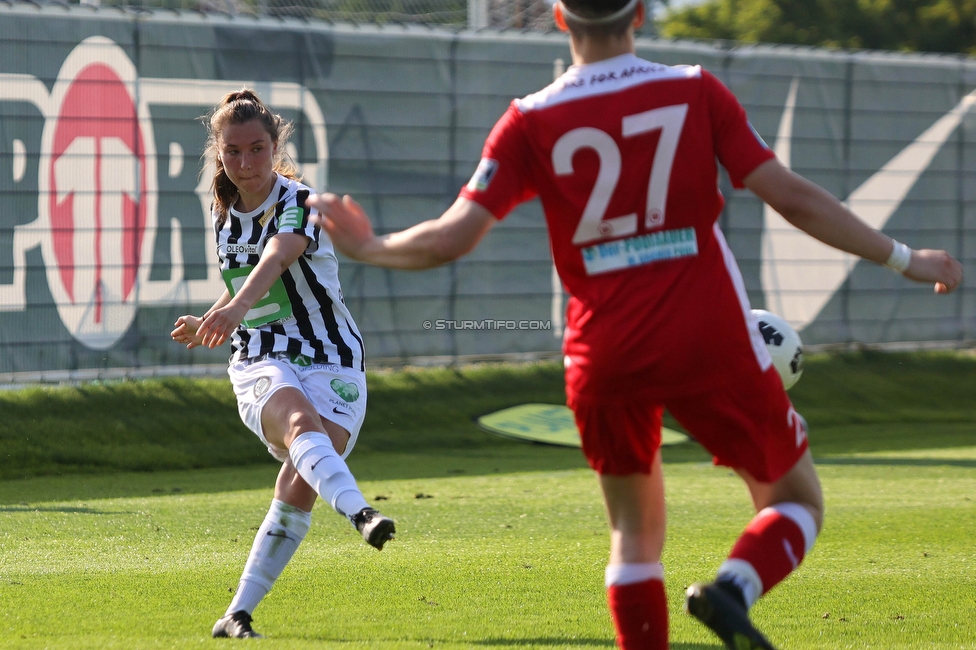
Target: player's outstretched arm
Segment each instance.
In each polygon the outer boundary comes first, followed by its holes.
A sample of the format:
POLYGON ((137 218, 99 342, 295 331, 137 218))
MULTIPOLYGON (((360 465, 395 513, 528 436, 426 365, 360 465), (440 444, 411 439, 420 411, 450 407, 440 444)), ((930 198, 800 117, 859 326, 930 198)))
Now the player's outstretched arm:
MULTIPOLYGON (((786 168, 775 158, 757 167, 744 181, 746 186, 785 218, 788 222, 826 244, 838 249, 884 265, 892 255, 896 244, 893 239, 872 228, 823 188, 786 168)), ((936 293, 947 293, 955 289, 962 281, 962 265, 944 250, 919 249, 910 251, 909 263, 903 274, 911 280, 934 284, 936 293)))
POLYGON ((427 269, 458 259, 472 250, 498 220, 486 209, 473 201, 460 198, 438 218, 422 222, 405 230, 378 236, 361 206, 348 195, 341 197, 334 194, 310 195, 305 204, 319 213, 311 217, 330 237, 337 248, 348 257, 374 265, 402 269, 427 269))

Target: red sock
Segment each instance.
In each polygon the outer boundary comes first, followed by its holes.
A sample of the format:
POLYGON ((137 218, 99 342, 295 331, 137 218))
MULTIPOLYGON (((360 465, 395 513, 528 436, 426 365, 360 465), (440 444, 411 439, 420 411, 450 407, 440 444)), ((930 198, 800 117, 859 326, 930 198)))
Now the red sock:
POLYGON ((663 581, 656 579, 651 579, 646 581, 624 585, 610 585, 607 590, 609 605, 617 632, 617 646, 623 650, 668 650, 668 613, 666 596, 663 581))
MULTIPOLYGON (((749 524, 734 546, 729 556, 729 560, 740 560, 748 563, 756 572, 762 583, 762 594, 756 594, 757 597, 767 592, 789 575, 803 560, 808 545, 801 522, 812 528, 807 534, 816 534, 815 524, 808 512, 795 504, 778 504, 776 507, 763 509, 749 524), (778 510, 787 510, 792 516, 788 516, 778 510), (794 508, 782 508, 786 505, 794 508)), ((808 544, 812 545, 812 538, 808 544)))

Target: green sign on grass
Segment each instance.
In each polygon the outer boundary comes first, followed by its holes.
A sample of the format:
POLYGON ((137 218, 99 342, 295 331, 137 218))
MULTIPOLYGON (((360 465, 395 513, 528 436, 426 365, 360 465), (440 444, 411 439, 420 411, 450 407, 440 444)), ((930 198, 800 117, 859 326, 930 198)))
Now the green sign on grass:
MULTIPOLYGON (((487 431, 499 435, 529 441, 564 446, 581 447, 579 435, 572 412, 566 406, 547 404, 530 403, 509 408, 479 417, 476 421, 479 426, 487 431)), ((678 444, 690 440, 686 435, 662 426, 662 445, 678 444)))

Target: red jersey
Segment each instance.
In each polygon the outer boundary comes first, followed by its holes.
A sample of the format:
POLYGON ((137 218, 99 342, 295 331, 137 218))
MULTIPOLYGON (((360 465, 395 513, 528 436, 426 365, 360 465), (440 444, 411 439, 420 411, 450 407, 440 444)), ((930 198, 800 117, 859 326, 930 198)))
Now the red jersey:
POLYGON ((716 77, 696 66, 663 66, 628 54, 592 64, 572 67, 549 87, 512 103, 493 129, 484 146, 482 162, 461 195, 480 204, 501 220, 519 203, 539 195, 546 216, 555 266, 570 296, 564 340, 567 388, 573 395, 597 397, 641 393, 660 398, 701 391, 731 380, 744 364, 766 369, 772 363, 751 314, 740 272, 716 222, 725 203, 717 187, 718 161, 726 168, 735 187, 760 164, 775 156, 753 130, 736 98, 716 77))

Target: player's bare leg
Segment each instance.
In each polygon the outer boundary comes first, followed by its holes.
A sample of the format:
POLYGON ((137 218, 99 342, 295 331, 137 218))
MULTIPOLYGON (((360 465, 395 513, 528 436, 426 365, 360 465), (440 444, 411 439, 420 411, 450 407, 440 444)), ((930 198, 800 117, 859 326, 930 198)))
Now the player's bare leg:
POLYGON ((302 511, 311 512, 318 495, 312 487, 305 482, 295 468, 289 457, 284 462, 276 480, 274 492, 274 498, 302 511))
POLYGON ((784 579, 798 566, 813 544, 822 524, 823 512, 823 499, 819 481, 808 450, 783 477, 772 483, 759 482, 747 472, 739 471, 749 490, 758 513, 735 544, 727 560, 720 568, 715 583, 692 585, 688 591, 686 605, 688 611, 701 620, 720 636, 730 649, 753 648, 767 650, 774 647, 751 625, 746 612, 758 598, 784 579))
POLYGON ((739 470, 738 473, 746 483, 757 512, 779 503, 797 503, 806 509, 814 520, 818 533, 822 526, 824 510, 822 489, 809 449, 784 476, 772 483, 765 483, 758 481, 747 472, 739 470))
POLYGON ((662 566, 660 561, 664 543, 666 525, 663 475, 659 452, 654 460, 650 474, 632 474, 623 476, 601 475, 600 481, 608 512, 611 529, 611 547, 609 564, 606 571, 606 582, 609 604, 616 628, 618 646, 625 649, 666 650, 668 646, 668 618, 662 566))

